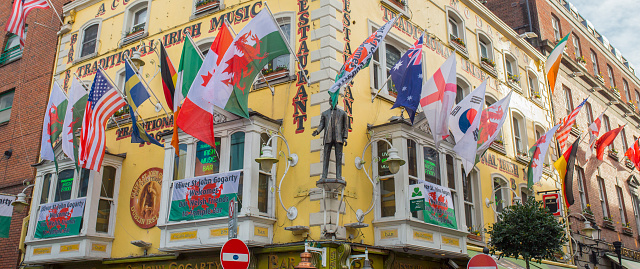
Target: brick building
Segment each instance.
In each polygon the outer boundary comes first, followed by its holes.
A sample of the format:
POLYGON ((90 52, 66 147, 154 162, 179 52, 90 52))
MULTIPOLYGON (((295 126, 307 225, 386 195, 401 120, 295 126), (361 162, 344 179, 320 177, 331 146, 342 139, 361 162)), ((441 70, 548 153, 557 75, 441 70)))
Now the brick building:
MULTIPOLYGON (((35 176, 35 169, 31 165, 38 162, 43 117, 51 84, 51 75, 54 63, 57 40, 57 32, 60 28, 60 22, 54 10, 50 9, 45 10, 37 9, 31 12, 27 19, 27 37, 24 49, 20 49, 18 37, 4 30, 12 12, 13 1, 3 1, 0 5, 0 25, 2 48, 0 57, 0 113, 0 153, 5 155, 0 157, 0 193, 7 195, 15 195, 21 192, 28 184, 32 184, 35 176)), ((16 268, 20 262, 21 251, 19 245, 23 221, 27 214, 15 211, 13 215, 8 239, 0 238, 0 268, 16 268)), ((66 0, 52 0, 59 11, 66 0)), ((28 197, 32 191, 30 187, 27 192, 28 197)))
MULTIPOLYGON (((590 97, 578 117, 570 142, 582 135, 583 140, 580 144, 574 177, 574 190, 575 204, 569 208, 570 215, 566 217, 571 225, 572 243, 575 264, 579 267, 616 268, 618 259, 608 258, 614 256, 612 242, 620 240, 625 248, 622 252, 624 263, 638 262, 638 233, 640 225, 638 190, 638 173, 624 155, 640 134, 640 119, 638 107, 640 102, 640 82, 633 67, 605 37, 595 29, 588 19, 583 17, 570 2, 562 0, 489 0, 484 4, 518 33, 533 32, 539 36, 527 40, 547 56, 559 40, 571 32, 563 57, 558 80, 552 100, 556 123, 586 98, 590 97), (589 148, 587 130, 589 124, 605 111, 600 134, 623 125, 627 125, 606 152, 602 162, 592 156, 587 159, 585 153, 589 148), (594 236, 588 237, 584 235, 585 216, 592 226, 598 226, 594 236)), ((559 153, 557 145, 555 155, 559 153)))

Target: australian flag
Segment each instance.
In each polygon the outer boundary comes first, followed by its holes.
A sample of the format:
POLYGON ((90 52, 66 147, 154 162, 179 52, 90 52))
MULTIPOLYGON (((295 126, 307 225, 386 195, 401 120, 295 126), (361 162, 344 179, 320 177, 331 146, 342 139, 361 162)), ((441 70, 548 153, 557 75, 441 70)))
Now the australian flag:
POLYGON ((400 59, 390 71, 393 84, 398 93, 396 100, 392 108, 403 107, 407 110, 412 124, 419 104, 423 79, 422 54, 423 36, 421 36, 416 42, 400 59))

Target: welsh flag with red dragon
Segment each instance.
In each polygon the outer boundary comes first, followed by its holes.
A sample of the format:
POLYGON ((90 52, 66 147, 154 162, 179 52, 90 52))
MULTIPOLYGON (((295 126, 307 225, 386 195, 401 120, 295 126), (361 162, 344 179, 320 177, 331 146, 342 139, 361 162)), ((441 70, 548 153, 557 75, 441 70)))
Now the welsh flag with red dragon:
POLYGON ((556 131, 560 125, 556 125, 550 129, 550 130, 540 137, 529 151, 529 155, 531 158, 528 168, 527 172, 528 180, 528 187, 530 188, 536 183, 540 180, 542 174, 544 163, 545 158, 550 144, 556 131))

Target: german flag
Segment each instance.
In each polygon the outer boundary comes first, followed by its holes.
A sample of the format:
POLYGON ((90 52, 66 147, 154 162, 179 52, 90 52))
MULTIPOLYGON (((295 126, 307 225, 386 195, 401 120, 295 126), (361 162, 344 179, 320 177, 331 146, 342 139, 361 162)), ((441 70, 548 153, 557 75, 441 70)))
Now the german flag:
POLYGON ((177 74, 173 65, 165 49, 163 44, 161 42, 160 47, 160 63, 161 75, 164 93, 167 104, 173 112, 173 101, 175 89, 177 78, 177 74))
POLYGON ((573 190, 572 188, 573 178, 573 174, 575 162, 577 151, 579 147, 579 143, 580 139, 578 138, 564 153, 554 164, 555 167, 559 174, 562 179, 562 195, 564 198, 565 204, 567 208, 574 204, 573 190))

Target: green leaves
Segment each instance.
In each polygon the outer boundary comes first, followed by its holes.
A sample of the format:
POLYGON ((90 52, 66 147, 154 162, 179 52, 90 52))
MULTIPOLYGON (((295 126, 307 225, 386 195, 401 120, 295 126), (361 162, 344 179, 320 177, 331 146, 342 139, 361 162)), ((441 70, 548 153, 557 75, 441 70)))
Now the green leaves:
POLYGON ((559 222, 543 205, 542 201, 538 201, 530 199, 523 204, 518 204, 505 208, 502 214, 498 215, 498 221, 489 227, 487 231, 491 238, 489 245, 492 253, 501 252, 500 257, 513 257, 517 259, 522 256, 526 262, 533 260, 539 262, 543 259, 551 260, 555 260, 555 253, 562 253, 562 245, 567 242, 564 222, 559 222))

